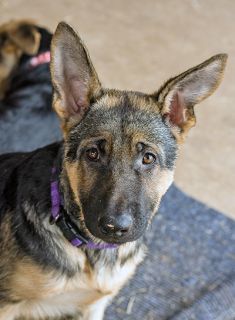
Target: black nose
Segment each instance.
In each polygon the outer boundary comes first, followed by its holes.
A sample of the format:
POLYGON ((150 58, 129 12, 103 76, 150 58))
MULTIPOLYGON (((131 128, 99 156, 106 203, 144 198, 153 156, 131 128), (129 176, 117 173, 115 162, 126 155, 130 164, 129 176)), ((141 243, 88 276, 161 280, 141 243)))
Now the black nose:
POLYGON ((111 216, 107 216, 103 217, 99 220, 99 226, 100 230, 103 234, 121 236, 127 233, 130 229, 133 223, 132 215, 128 214, 124 214, 126 213, 118 215, 115 217, 111 216))

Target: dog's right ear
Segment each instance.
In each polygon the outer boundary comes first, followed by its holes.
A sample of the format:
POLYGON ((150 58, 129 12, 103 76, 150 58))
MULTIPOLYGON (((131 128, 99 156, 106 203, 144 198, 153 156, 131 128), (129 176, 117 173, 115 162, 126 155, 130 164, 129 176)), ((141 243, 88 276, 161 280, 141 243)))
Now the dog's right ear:
POLYGON ((97 99, 102 93, 101 85, 95 70, 89 57, 88 52, 79 36, 69 25, 64 22, 62 22, 58 25, 52 40, 51 53, 51 73, 54 90, 54 95, 53 106, 62 121, 63 129, 66 130, 66 124, 69 120, 80 121, 89 108, 91 103, 97 99))

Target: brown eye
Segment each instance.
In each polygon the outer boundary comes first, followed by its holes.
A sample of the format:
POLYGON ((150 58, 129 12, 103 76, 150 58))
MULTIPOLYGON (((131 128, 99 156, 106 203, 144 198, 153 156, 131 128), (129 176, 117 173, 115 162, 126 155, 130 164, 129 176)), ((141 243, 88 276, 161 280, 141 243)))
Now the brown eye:
POLYGON ((87 157, 90 161, 98 161, 99 159, 99 154, 98 149, 93 147, 93 148, 90 149, 86 151, 87 157))
POLYGON ((148 165, 154 163, 156 161, 156 157, 151 153, 145 153, 144 157, 143 158, 142 162, 144 165, 148 165))

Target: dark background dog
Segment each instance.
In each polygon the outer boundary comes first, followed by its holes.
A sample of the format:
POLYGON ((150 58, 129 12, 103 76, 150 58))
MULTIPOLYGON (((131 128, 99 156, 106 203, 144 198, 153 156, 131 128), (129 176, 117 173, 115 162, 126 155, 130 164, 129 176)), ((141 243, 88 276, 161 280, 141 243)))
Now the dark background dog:
POLYGON ((58 121, 51 107, 52 95, 52 89, 50 79, 48 54, 50 49, 51 33, 46 29, 29 22, 21 21, 17 22, 13 21, 5 26, 0 32, 0 54, 2 58, 0 61, 0 79, 1 77, 1 66, 6 65, 10 49, 14 52, 19 52, 13 56, 13 62, 6 72, 5 83, 0 83, 0 88, 3 98, 0 102, 0 152, 3 153, 15 151, 28 151, 60 139, 61 135, 59 129, 58 121), (19 34, 22 40, 21 48, 18 47, 18 43, 11 41, 12 24, 14 27, 14 32, 19 34), (28 53, 27 48, 30 42, 35 51, 33 55, 28 53), (35 38, 39 38, 39 42, 35 44, 35 38), (34 35, 38 33, 38 37, 34 35))

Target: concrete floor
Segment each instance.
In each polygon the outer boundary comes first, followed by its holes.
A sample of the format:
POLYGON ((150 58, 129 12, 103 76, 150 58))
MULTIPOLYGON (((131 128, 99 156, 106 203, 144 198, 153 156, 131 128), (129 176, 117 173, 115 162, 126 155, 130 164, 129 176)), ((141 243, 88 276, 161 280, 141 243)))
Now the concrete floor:
POLYGON ((62 0, 58 1, 38 0, 31 1, 21 0, 0 0, 0 23, 12 18, 32 18, 41 24, 47 26, 53 30, 60 20, 64 20, 70 23, 80 32, 88 47, 92 58, 102 81, 108 87, 116 87, 122 89, 131 89, 151 92, 157 89, 168 78, 189 68, 217 53, 224 52, 229 53, 229 59, 224 81, 215 94, 196 108, 198 124, 191 132, 185 145, 181 152, 176 173, 176 182, 185 192, 235 218, 235 82, 235 1, 229 0, 158 0, 127 0, 95 0, 62 0))

